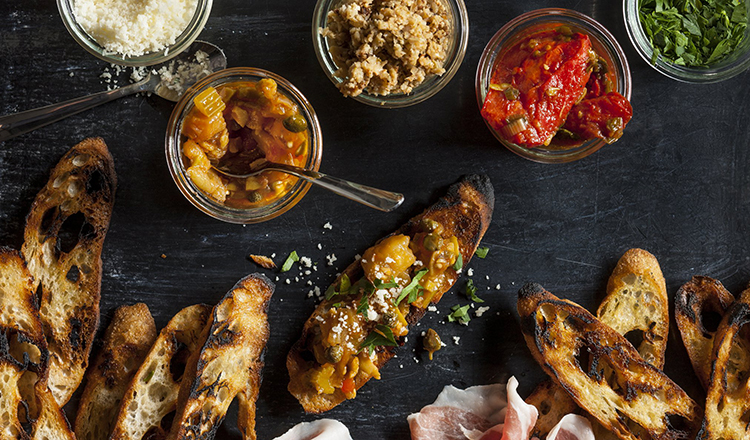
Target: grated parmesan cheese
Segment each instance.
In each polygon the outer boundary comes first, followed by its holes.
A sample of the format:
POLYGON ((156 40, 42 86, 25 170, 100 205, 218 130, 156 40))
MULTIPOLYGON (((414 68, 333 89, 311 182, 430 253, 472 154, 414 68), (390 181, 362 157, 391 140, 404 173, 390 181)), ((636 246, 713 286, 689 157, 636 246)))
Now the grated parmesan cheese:
POLYGON ((147 53, 161 51, 174 43, 176 39, 187 27, 194 15, 197 5, 197 0, 75 0, 73 9, 76 21, 89 35, 109 52, 127 57, 140 56, 147 53))

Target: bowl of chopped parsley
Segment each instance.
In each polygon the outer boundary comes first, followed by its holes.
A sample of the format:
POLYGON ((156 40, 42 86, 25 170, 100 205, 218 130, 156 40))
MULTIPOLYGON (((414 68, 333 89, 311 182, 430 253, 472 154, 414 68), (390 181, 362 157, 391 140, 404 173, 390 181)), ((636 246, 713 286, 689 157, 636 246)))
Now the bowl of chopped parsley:
POLYGON ((722 81, 738 75, 750 67, 750 31, 748 24, 750 13, 750 0, 625 0, 623 4, 625 21, 629 38, 642 58, 659 72, 672 79, 692 83, 712 83, 722 81))

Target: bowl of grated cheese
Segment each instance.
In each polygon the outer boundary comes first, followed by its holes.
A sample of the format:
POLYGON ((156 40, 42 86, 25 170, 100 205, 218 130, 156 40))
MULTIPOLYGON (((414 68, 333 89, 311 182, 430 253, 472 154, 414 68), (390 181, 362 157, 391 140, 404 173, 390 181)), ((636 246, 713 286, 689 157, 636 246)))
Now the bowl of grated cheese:
POLYGON ((95 56, 112 64, 128 66, 148 66, 162 63, 174 57, 189 47, 202 31, 210 13, 213 0, 57 0, 57 5, 64 24, 75 40, 86 50, 95 56))

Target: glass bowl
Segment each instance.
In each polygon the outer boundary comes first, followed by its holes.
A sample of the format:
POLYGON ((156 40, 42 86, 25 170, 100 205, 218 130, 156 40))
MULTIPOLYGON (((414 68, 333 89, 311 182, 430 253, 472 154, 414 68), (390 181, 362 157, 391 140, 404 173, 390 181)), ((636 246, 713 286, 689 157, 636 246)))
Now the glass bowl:
MULTIPOLYGON (((453 77, 459 68, 465 56, 469 35, 469 29, 468 14, 463 0, 442 0, 447 7, 451 21, 452 38, 444 66, 445 72, 441 75, 428 75, 423 82, 414 88, 412 92, 408 94, 398 93, 386 95, 375 95, 364 92, 351 98, 355 100, 375 107, 396 108, 410 106, 424 101, 438 93, 453 77)), ((318 0, 313 13, 312 34, 314 49, 319 62, 325 73, 336 86, 344 81, 334 75, 338 69, 330 52, 329 41, 320 34, 320 30, 327 27, 327 15, 330 10, 338 6, 343 0, 318 0)))
MULTIPOLYGON (((606 28, 588 16, 572 10, 557 8, 547 8, 528 12, 517 17, 506 24, 490 39, 481 56, 475 79, 475 88, 478 105, 481 110, 488 91, 493 68, 498 55, 506 48, 512 46, 525 37, 551 25, 566 25, 576 32, 580 32, 589 36, 593 48, 599 56, 607 60, 614 85, 614 89, 629 100, 631 95, 631 78, 629 68, 625 54, 615 39, 606 28)), ((541 147, 529 148, 515 144, 504 139, 490 124, 485 121, 492 134, 506 147, 513 152, 529 160, 544 163, 564 163, 581 159, 597 151, 608 143, 602 139, 591 139, 577 146, 564 148, 560 147, 541 147)))
POLYGON ((59 12, 64 24, 71 35, 84 49, 98 58, 113 64, 136 67, 153 65, 162 63, 171 59, 179 54, 189 47, 203 30, 211 11, 213 0, 196 0, 196 10, 191 20, 181 34, 176 38, 174 43, 161 50, 144 54, 139 56, 127 56, 106 50, 103 46, 87 33, 77 21, 74 12, 74 4, 76 0, 56 0, 59 12))
MULTIPOLYGON (((652 63, 654 51, 646 33, 641 25, 639 14, 639 0, 623 0, 623 11, 627 33, 631 42, 642 59, 658 72, 672 79, 688 83, 715 83, 731 78, 747 70, 750 66, 750 26, 745 31, 745 35, 740 44, 731 55, 717 63, 710 66, 701 68, 681 66, 666 60, 660 56, 652 63)), ((750 24, 750 2, 745 2, 748 9, 747 16, 750 24)))
POLYGON ((217 87, 224 84, 242 81, 258 81, 265 78, 273 79, 278 84, 278 91, 295 103, 306 120, 308 125, 309 152, 304 168, 318 171, 320 166, 322 155, 322 132, 317 116, 310 103, 295 86, 281 76, 258 68, 239 67, 220 71, 208 76, 187 90, 174 109, 168 123, 165 139, 165 150, 168 167, 174 181, 181 192, 193 205, 206 214, 222 221, 241 224, 258 223, 277 217, 290 209, 302 199, 312 184, 295 177, 296 181, 285 193, 268 204, 245 209, 230 207, 216 201, 200 190, 193 182, 187 174, 181 150, 184 137, 181 133, 183 120, 194 106, 193 98, 209 87, 217 87))

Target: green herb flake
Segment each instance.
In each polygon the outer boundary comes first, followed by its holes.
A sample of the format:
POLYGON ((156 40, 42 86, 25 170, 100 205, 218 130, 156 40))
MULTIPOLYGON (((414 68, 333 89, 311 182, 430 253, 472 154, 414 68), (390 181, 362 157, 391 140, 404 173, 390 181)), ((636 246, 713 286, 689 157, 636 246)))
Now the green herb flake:
POLYGON ((460 271, 463 267, 463 260, 462 255, 463 254, 459 253, 456 261, 453 266, 453 269, 456 271, 460 271))
POLYGON ((468 325, 471 319, 469 313, 470 305, 468 304, 464 306, 455 305, 451 309, 452 312, 448 315, 448 322, 457 322, 461 324, 468 325))
POLYGON ((325 299, 328 300, 332 299, 334 296, 343 295, 347 295, 350 291, 352 286, 348 275, 344 274, 340 276, 339 285, 339 290, 337 291, 334 284, 327 289, 325 293, 325 299))
POLYGON ((489 251, 489 248, 487 247, 478 247, 476 251, 475 250, 475 255, 481 259, 484 259, 487 255, 489 251))
POLYGON ((465 287, 464 291, 468 299, 474 302, 481 303, 485 301, 476 295, 477 289, 472 279, 468 279, 465 287))
POLYGON ((396 300, 394 304, 397 306, 407 297, 407 303, 410 304, 416 301, 420 291, 424 289, 419 283, 420 279, 429 271, 426 269, 422 269, 416 273, 409 284, 403 288, 396 300))
POLYGON ((287 258, 283 264, 280 270, 280 272, 285 272, 289 271, 294 263, 299 261, 299 257, 296 251, 292 251, 287 258))
POLYGON ((397 344, 391 328, 386 325, 378 324, 373 331, 370 332, 360 345, 360 352, 365 349, 367 349, 369 354, 372 354, 376 346, 396 346, 397 344))
POLYGON ((150 370, 145 376, 143 379, 144 383, 146 383, 147 384, 153 377, 155 373, 155 370, 150 370))
POLYGON ((733 53, 743 40, 747 26, 747 0, 708 0, 704 1, 684 0, 639 0, 639 18, 643 29, 653 48, 652 64, 661 58, 668 62, 689 67, 708 67, 725 59, 733 53))

